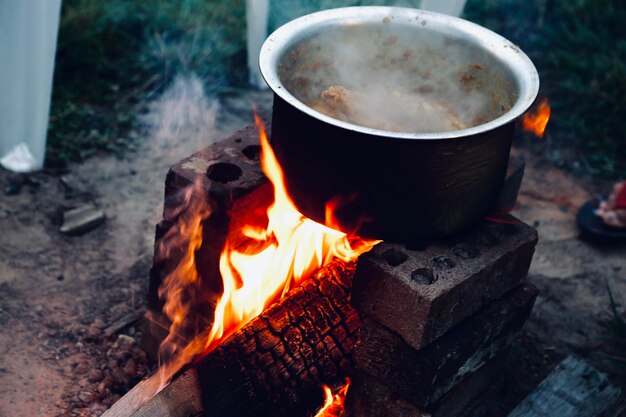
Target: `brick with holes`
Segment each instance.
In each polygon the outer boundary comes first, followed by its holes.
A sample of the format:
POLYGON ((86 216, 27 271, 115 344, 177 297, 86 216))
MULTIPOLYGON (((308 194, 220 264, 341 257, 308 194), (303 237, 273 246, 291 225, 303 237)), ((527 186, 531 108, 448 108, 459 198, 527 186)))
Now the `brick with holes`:
MULTIPOLYGON (((219 257, 228 233, 230 224, 237 219, 251 220, 255 215, 263 222, 263 213, 271 202, 272 195, 271 188, 259 165, 260 149, 258 131, 253 125, 237 132, 231 136, 209 146, 171 166, 166 178, 163 217, 156 229, 154 259, 150 275, 147 316, 142 343, 151 358, 156 358, 156 349, 168 332, 169 322, 162 313, 163 303, 158 294, 159 288, 167 276, 174 271, 183 255, 186 243, 181 241, 181 231, 189 217, 204 213, 202 223, 202 245, 196 255, 201 257, 196 264, 201 285, 188 288, 202 293, 188 297, 195 302, 186 321, 189 325, 185 336, 190 337, 204 330, 212 323, 215 299, 215 294, 221 293, 221 279, 219 275, 219 257), (249 214, 243 217, 236 214, 244 212, 249 214)), ((239 230, 235 226, 231 230, 239 230)))
POLYGON ((436 339, 460 322, 516 286, 527 275, 537 240, 536 230, 515 218, 507 215, 496 219, 486 220, 472 230, 445 240, 419 247, 408 248, 401 244, 381 243, 368 253, 359 258, 352 290, 352 303, 360 313, 370 317, 397 333, 413 348, 419 349, 436 339))
POLYGON ((517 335, 530 314, 538 292, 536 288, 528 282, 524 282, 499 299, 494 301, 444 334, 420 350, 416 350, 408 344, 396 333, 384 327, 375 321, 365 318, 354 350, 354 358, 355 368, 372 376, 378 381, 388 386, 390 390, 401 395, 416 406, 422 408, 430 407, 459 384, 464 384, 467 379, 508 347, 517 335))

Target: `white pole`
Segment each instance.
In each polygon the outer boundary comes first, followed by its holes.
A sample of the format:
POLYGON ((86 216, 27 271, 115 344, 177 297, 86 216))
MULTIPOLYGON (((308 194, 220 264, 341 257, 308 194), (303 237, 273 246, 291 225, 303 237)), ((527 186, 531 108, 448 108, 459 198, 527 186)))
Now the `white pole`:
POLYGON ((261 74, 259 68, 259 54, 263 43, 267 37, 269 13, 269 0, 246 0, 247 37, 248 66, 249 74, 249 81, 251 85, 257 88, 263 89, 268 88, 261 74))
POLYGON ((422 0, 421 7, 423 9, 459 17, 463 12, 466 0, 422 0))
POLYGON ((27 172, 37 170, 43 167, 51 95, 53 71, 60 14, 61 0, 0 0, 0 165, 17 172, 27 172))

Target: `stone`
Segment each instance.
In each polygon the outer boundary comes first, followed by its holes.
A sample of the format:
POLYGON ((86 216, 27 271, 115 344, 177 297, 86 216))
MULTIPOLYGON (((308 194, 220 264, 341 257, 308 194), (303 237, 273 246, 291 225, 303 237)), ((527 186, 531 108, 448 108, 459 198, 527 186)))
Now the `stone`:
POLYGON ((116 342, 121 350, 124 351, 129 351, 131 347, 135 345, 136 343, 135 339, 129 336, 124 334, 121 334, 117 336, 116 342))
POLYGON ((115 384, 111 377, 105 377, 105 379, 101 382, 99 384, 97 389, 99 393, 103 393, 109 388, 115 385, 115 384))
POLYGON ((74 369, 74 374, 79 375, 83 375, 87 373, 91 369, 87 363, 81 362, 82 363, 78 363, 74 369))
POLYGON ((428 407, 480 369, 486 363, 508 347, 519 332, 530 314, 538 292, 532 284, 525 282, 516 288, 451 329, 445 334, 420 350, 416 350, 402 339, 399 335, 368 318, 364 319, 354 351, 355 368, 369 374, 388 386, 393 391, 402 395, 418 407, 428 407))
POLYGON ((103 211, 97 208, 92 204, 86 204, 63 213, 63 221, 60 228, 60 232, 67 235, 75 236, 84 234, 96 228, 105 222, 105 215, 103 211))
POLYGON ((65 174, 61 176, 60 175, 59 180, 65 191, 65 197, 69 199, 76 197, 80 195, 85 195, 89 194, 85 192, 86 187, 82 182, 76 175, 72 174, 65 174))
POLYGON ((512 216, 505 215, 492 220, 485 220, 468 232, 425 246, 408 248, 404 245, 384 242, 359 258, 352 288, 352 303, 358 311, 399 334, 415 349, 425 346, 474 313, 516 286, 527 275, 537 241, 537 231, 512 216), (400 262, 400 252, 407 254, 406 261, 400 262), (391 250, 395 251, 393 257, 388 256, 391 250))
POLYGON ((123 370, 126 375, 130 378, 135 377, 137 373, 137 367, 134 359, 130 358, 126 363, 123 370))
POLYGON ((95 396, 93 392, 89 391, 82 391, 78 394, 78 398, 81 402, 85 403, 89 403, 93 400, 95 396))
POLYGON ((94 369, 89 372, 88 377, 88 381, 92 383, 101 382, 104 377, 104 375, 102 371, 98 369, 94 369))

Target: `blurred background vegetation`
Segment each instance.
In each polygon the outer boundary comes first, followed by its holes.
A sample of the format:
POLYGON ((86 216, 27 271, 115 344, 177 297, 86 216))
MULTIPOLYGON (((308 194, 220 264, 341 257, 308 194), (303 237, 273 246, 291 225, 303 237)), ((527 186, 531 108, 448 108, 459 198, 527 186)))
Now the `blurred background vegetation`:
MULTIPOLYGON (((143 103, 161 92, 177 74, 193 73, 204 81, 206 92, 211 95, 232 94, 246 89, 247 72, 246 61, 245 0, 63 0, 53 93, 47 162, 52 165, 81 160, 99 151, 121 153, 138 145, 137 136, 130 133, 143 103)), ((564 165, 611 178, 626 178, 626 0, 468 0, 465 17, 498 32, 521 46, 537 64, 542 80, 542 93, 549 98, 553 111, 547 139, 540 145, 557 151, 566 150, 564 165)), ((408 0, 271 0, 270 30, 297 16, 325 8, 366 4, 387 4, 414 6, 419 2, 408 0)))
POLYGON ((465 17, 499 33, 521 46, 532 58, 539 70, 542 84, 542 92, 549 100, 553 111, 549 127, 549 136, 555 148, 573 150, 567 165, 578 164, 595 175, 612 178, 626 178, 626 77, 626 0, 551 0, 529 1, 497 0, 468 0, 465 17))

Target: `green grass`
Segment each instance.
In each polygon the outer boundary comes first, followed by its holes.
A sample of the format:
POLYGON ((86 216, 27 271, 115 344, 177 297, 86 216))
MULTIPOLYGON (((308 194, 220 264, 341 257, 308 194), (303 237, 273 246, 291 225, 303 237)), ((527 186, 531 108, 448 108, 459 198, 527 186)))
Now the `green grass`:
POLYGON ((609 296, 611 312, 609 318, 605 320, 605 326, 608 332, 610 342, 612 342, 611 351, 612 352, 607 355, 610 361, 624 372, 626 372, 626 322, 624 319, 624 313, 618 310, 619 306, 609 285, 607 283, 607 291, 609 296))
POLYGON ((578 0, 563 4, 559 10, 560 18, 546 29, 547 40, 546 45, 551 48, 545 59, 545 79, 556 93, 553 100, 556 111, 569 112, 569 117, 563 121, 563 129, 572 134, 580 131, 579 146, 588 156, 590 164, 595 173, 622 178, 626 175, 626 93, 626 2, 611 0, 578 0))
POLYGON ((579 158, 586 162, 593 174, 614 178, 626 177, 626 84, 626 2, 618 0, 539 0, 526 2, 507 0, 469 0, 466 10, 467 17, 502 34, 521 46, 534 60, 540 73, 543 93, 549 98, 553 111, 548 133, 559 147, 576 147, 579 158))
POLYGON ((245 0, 106 0, 64 0, 58 40, 47 154, 47 163, 52 165, 69 161, 80 161, 100 151, 121 153, 138 144, 128 134, 134 123, 140 105, 147 97, 159 93, 177 74, 193 73, 204 81, 207 93, 212 94, 229 85, 241 85, 245 80, 245 0))

